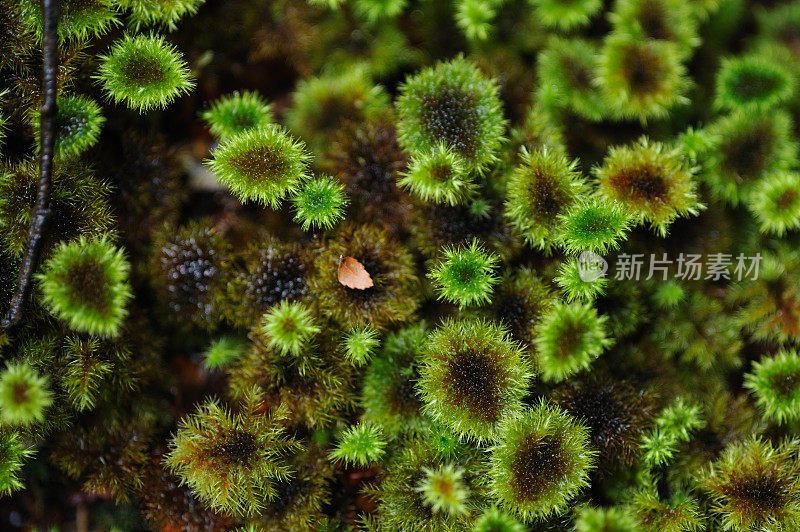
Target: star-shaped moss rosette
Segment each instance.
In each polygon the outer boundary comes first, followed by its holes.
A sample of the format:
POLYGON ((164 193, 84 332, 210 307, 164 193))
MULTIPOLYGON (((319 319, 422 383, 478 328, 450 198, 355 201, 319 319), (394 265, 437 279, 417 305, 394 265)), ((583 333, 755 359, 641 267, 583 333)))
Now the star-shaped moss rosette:
POLYGON ((338 222, 345 218, 345 209, 349 203, 344 186, 340 181, 332 177, 323 175, 318 177, 307 179, 296 194, 292 198, 296 213, 294 219, 301 224, 302 230, 317 229, 330 229, 338 222))
POLYGON ((143 26, 161 25, 172 31, 177 28, 176 23, 185 16, 195 14, 198 8, 204 4, 205 0, 118 0, 119 7, 128 12, 130 20, 137 31, 143 26))
POLYGON ((48 388, 48 379, 37 372, 33 367, 21 362, 14 362, 8 364, 0 375, 0 420, 7 425, 28 425, 44 420, 44 410, 52 404, 52 396, 48 388))
POLYGON ((764 417, 782 424, 800 419, 800 353, 795 350, 784 350, 772 356, 765 356, 758 362, 754 362, 751 370, 745 377, 745 386, 755 395, 758 406, 764 413, 764 417))
POLYGON ((589 474, 594 464, 595 451, 590 448, 588 429, 560 408, 543 400, 534 405, 513 416, 504 417, 498 428, 498 442, 489 449, 491 466, 491 490, 503 506, 513 510, 526 521, 559 513, 566 507, 570 500, 589 484, 589 474))
POLYGON ((603 198, 594 197, 578 202, 565 212, 559 215, 560 229, 558 237, 560 242, 569 253, 577 254, 587 251, 603 254, 618 247, 632 221, 630 214, 617 202, 607 200, 603 198))
POLYGON ((700 177, 708 184, 712 197, 734 206, 747 201, 754 189, 763 178, 774 173, 789 170, 797 161, 797 145, 792 134, 793 122, 791 116, 785 111, 776 109, 769 113, 750 113, 743 110, 738 110, 721 117, 708 126, 712 141, 703 155, 703 171, 700 177))
POLYGON ((264 315, 260 329, 267 339, 269 346, 285 354, 298 355, 305 349, 309 347, 309 343, 321 329, 315 322, 313 315, 307 307, 299 302, 290 302, 283 300, 264 315))
POLYGON ((425 201, 436 203, 446 203, 450 205, 455 205, 468 202, 475 190, 474 180, 468 169, 468 166, 461 157, 442 144, 437 146, 429 153, 423 153, 413 156, 407 171, 403 173, 398 183, 425 201))
POLYGON ((533 5, 536 18, 545 26, 558 29, 564 31, 587 25, 592 17, 599 12, 603 5, 602 0, 529 0, 529 3, 533 5))
POLYGON ((578 371, 587 368, 595 358, 614 342, 607 336, 605 323, 607 320, 605 316, 598 316, 597 312, 589 303, 577 303, 565 304, 557 303, 546 312, 537 328, 537 334, 535 339, 536 355, 541 378, 546 381, 562 381, 578 371))
POLYGON ((340 437, 338 443, 329 456, 331 460, 362 466, 366 466, 379 460, 384 454, 387 443, 384 438, 383 433, 379 425, 375 425, 367 422, 361 422, 346 430, 340 437))
POLYGON ((720 517, 724 530, 796 530, 800 524, 800 463, 798 459, 798 443, 792 440, 777 445, 754 436, 742 442, 731 443, 722 452, 720 457, 701 473, 700 480, 704 489, 712 499, 713 509, 720 517))
POLYGON ((698 33, 698 20, 691 11, 695 8, 690 4, 697 3, 683 0, 621 0, 615 4, 614 9, 609 15, 609 19, 612 23, 615 32, 635 37, 641 40, 658 40, 675 43, 686 56, 701 43, 698 33))
POLYGON ((740 110, 756 112, 763 112, 789 102, 796 92, 796 80, 791 70, 771 57, 762 57, 758 55, 748 55, 725 59, 721 65, 717 77, 715 105, 724 110, 740 110))
POLYGON ((746 202, 747 207, 754 215, 759 224, 761 233, 776 235, 780 237, 790 231, 800 228, 800 173, 788 171, 779 171, 764 177, 755 185, 746 202))
POLYGON ((536 99, 546 108, 571 111, 589 120, 600 121, 608 112, 596 84, 599 50, 596 44, 584 39, 556 37, 551 40, 546 48, 539 53, 537 64, 537 74, 540 80, 536 99))
POLYGON ((523 148, 520 154, 521 164, 515 168, 511 174, 507 187, 507 197, 505 205, 505 216, 516 231, 533 247, 548 251, 555 243, 559 228, 559 216, 567 211, 588 189, 586 182, 577 168, 577 161, 571 161, 562 154, 548 149, 531 151, 523 148))
POLYGON ((194 82, 187 66, 180 53, 174 46, 166 42, 163 36, 154 34, 146 35, 135 35, 127 34, 114 43, 107 54, 100 56, 100 64, 96 78, 102 85, 109 98, 118 103, 125 103, 129 108, 141 112, 165 108, 181 95, 189 92, 194 86, 194 82))
POLYGON ((475 238, 468 246, 445 247, 439 261, 430 271, 428 276, 433 282, 440 299, 457 304, 462 308, 472 305, 479 305, 490 301, 492 287, 499 282, 499 278, 494 271, 500 259, 494 254, 486 250, 475 238))
POLYGON ((198 406, 194 413, 182 420, 170 443, 170 449, 165 461, 168 467, 192 489, 193 494, 212 508, 242 517, 257 515, 271 500, 277 498, 276 483, 291 477, 291 471, 284 457, 298 449, 298 443, 286 434, 281 422, 288 415, 285 406, 269 413, 261 411, 264 403, 254 390, 246 395, 241 410, 235 414, 215 400, 208 400, 198 406))
POLYGON ((401 13, 407 5, 408 0, 352 0, 351 3, 355 12, 362 17, 371 23, 375 23, 381 20, 393 18, 401 13))
POLYGON ((66 321, 74 330, 95 335, 112 337, 118 335, 124 318, 128 313, 126 306, 132 295, 129 284, 129 265, 122 250, 118 248, 105 236, 88 238, 81 236, 78 240, 62 243, 50 259, 45 262, 41 274, 37 275, 45 305, 53 314, 66 321))
POLYGON ((648 120, 666 117, 671 109, 688 101, 685 95, 690 85, 686 75, 686 68, 682 62, 682 56, 679 46, 669 41, 645 40, 621 34, 610 34, 605 41, 599 61, 597 80, 610 115, 623 119, 636 119, 645 124, 648 120))
POLYGON ((679 151, 670 149, 660 143, 650 141, 646 138, 641 138, 637 144, 611 148, 600 167, 595 168, 594 172, 598 179, 600 193, 609 200, 619 202, 633 217, 639 223, 648 222, 656 232, 662 236, 667 234, 669 225, 677 218, 698 214, 704 207, 699 201, 691 169, 679 151))
MULTIPOLYGON (((94 101, 82 95, 62 95, 57 100, 57 113, 55 121, 55 140, 54 149, 57 157, 62 158, 78 156, 97 143, 105 119, 101 114, 101 106, 94 101)), ((34 130, 34 136, 38 147, 40 136, 40 115, 38 110, 31 114, 31 124, 34 130)))
POLYGON ((460 57, 448 62, 442 62, 409 78, 401 85, 396 107, 399 115, 398 130, 399 139, 403 148, 413 155, 429 153, 439 145, 443 145, 462 158, 471 170, 480 172, 497 159, 497 153, 504 139, 505 125, 496 81, 487 78, 467 59, 460 57))
POLYGON ((29 446, 18 433, 10 431, 0 432, 0 456, 2 456, 2 465, 0 468, 0 494, 9 495, 25 487, 21 478, 23 476, 22 471, 25 461, 35 453, 35 449, 29 446))
POLYGON ((422 396, 425 412, 458 433, 479 440, 490 440, 496 437, 498 424, 522 409, 522 397, 526 394, 527 385, 533 374, 520 346, 511 340, 503 328, 489 322, 471 319, 449 320, 441 324, 429 337, 420 356, 420 377, 418 384, 422 396))
POLYGON ((458 0, 455 5, 456 12, 455 13, 456 22, 468 39, 476 41, 484 41, 488 39, 493 29, 492 23, 496 16, 498 8, 502 5, 503 0, 458 0))
POLYGON ((208 126, 212 134, 222 139, 248 130, 266 126, 273 122, 272 106, 265 101, 258 93, 247 91, 230 93, 214 102, 208 109, 202 112, 201 116, 208 126))
POLYGON ((227 138, 218 148, 212 151, 211 158, 207 163, 221 183, 230 188, 231 192, 243 201, 254 201, 260 204, 276 208, 284 197, 299 190, 307 171, 306 165, 309 157, 302 142, 291 137, 283 127, 272 124, 259 128, 246 131, 227 138))

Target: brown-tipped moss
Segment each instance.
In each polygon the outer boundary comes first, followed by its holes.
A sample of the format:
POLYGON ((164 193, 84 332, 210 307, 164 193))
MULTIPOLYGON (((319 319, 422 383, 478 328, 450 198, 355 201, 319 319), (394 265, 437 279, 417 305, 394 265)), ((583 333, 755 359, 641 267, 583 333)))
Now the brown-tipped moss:
POLYGON ((370 325, 380 329, 392 324, 404 323, 414 313, 419 301, 418 280, 414 272, 411 255, 399 242, 395 241, 379 228, 367 225, 359 227, 348 225, 332 235, 314 262, 314 272, 308 281, 310 290, 317 302, 322 313, 343 325, 370 325), (373 286, 365 289, 350 288, 340 282, 338 276, 339 263, 343 257, 351 257, 361 263, 373 281, 373 286))
POLYGON ((652 421, 654 404, 653 394, 646 389, 625 380, 618 380, 608 376, 591 375, 585 378, 558 390, 555 399, 558 404, 588 427, 590 432, 590 440, 594 448, 598 450, 598 465, 607 470, 620 465, 627 466, 634 464, 641 452, 640 444, 642 437, 652 421))

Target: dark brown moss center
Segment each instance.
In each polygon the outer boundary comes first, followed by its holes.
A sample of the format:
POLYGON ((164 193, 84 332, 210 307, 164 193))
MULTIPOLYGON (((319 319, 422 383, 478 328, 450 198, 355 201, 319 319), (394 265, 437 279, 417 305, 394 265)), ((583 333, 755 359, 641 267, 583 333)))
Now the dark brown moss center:
POLYGON ((480 122, 474 96, 454 87, 440 89, 436 94, 422 96, 422 109, 421 124, 425 132, 436 141, 441 141, 457 152, 467 157, 472 157, 477 149, 477 138, 480 122))
POLYGON ((501 408, 500 390, 506 378, 505 373, 491 357, 491 353, 472 349, 458 351, 447 360, 448 385, 451 398, 456 405, 467 409, 477 417, 485 421, 492 422, 499 420, 501 408))
POLYGON ((110 306, 109 279, 103 265, 94 260, 87 259, 73 265, 67 269, 65 279, 66 284, 69 288, 71 298, 83 306, 91 308, 102 314, 108 312, 110 306))
POLYGON ((248 179, 252 181, 257 181, 263 183, 280 179, 288 173, 289 168, 285 157, 273 146, 256 146, 240 153, 231 158, 230 164, 248 179))
POLYGON ((558 439, 551 436, 542 437, 531 435, 521 441, 510 466, 513 479, 513 483, 517 496, 524 501, 534 500, 542 494, 556 479, 569 473, 569 465, 565 458, 561 443, 558 439))
POLYGON ((669 191, 669 182, 661 168, 647 165, 623 169, 610 177, 609 184, 625 196, 634 200, 651 202, 664 202, 667 198, 669 191))
POLYGON ((657 92, 663 77, 663 69, 661 65, 661 58, 652 50, 648 48, 636 46, 629 46, 624 52, 624 56, 622 61, 623 75, 628 82, 633 93, 645 94, 657 92))

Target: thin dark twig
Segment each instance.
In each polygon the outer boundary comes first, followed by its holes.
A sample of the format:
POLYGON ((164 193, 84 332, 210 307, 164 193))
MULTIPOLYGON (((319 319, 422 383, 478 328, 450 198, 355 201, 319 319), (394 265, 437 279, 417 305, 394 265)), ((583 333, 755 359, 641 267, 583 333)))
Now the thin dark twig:
POLYGON ((58 0, 42 0, 43 28, 43 50, 42 99, 40 109, 40 157, 38 187, 36 201, 31 213, 31 218, 27 248, 20 267, 17 286, 10 303, 10 307, 0 323, 3 329, 10 329, 18 324, 22 316, 22 310, 27 299, 33 274, 38 263, 45 224, 50 213, 50 191, 52 178, 54 134, 57 107, 56 103, 58 62, 57 49, 58 0))

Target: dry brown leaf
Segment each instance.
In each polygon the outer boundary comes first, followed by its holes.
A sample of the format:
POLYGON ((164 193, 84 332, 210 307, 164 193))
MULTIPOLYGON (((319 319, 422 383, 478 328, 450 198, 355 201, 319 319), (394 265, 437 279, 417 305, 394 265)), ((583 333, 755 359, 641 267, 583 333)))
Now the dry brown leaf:
POLYGON ((362 264, 354 258, 348 256, 340 259, 338 267, 338 281, 343 285, 349 288, 363 290, 374 286, 373 280, 362 264))

